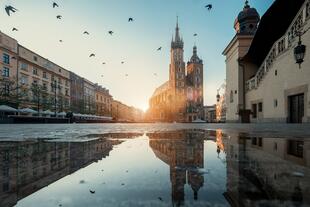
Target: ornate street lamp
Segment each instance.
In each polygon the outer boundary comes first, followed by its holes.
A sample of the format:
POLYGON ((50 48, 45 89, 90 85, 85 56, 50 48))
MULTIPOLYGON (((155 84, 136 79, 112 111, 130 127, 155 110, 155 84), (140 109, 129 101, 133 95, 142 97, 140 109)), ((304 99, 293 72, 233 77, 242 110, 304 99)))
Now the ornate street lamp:
POLYGON ((306 46, 302 44, 301 37, 301 32, 298 33, 299 39, 298 45, 294 48, 294 56, 297 64, 299 64, 299 68, 301 68, 301 65, 304 61, 305 54, 306 50, 306 46))

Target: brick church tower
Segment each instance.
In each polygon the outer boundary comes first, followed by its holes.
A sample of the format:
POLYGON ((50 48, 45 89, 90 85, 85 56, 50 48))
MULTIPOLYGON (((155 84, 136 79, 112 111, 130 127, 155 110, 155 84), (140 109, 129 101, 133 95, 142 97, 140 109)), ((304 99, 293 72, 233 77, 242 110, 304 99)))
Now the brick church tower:
POLYGON ((171 59, 169 73, 169 83, 171 90, 172 88, 172 93, 169 101, 173 102, 171 109, 173 115, 172 120, 184 121, 184 115, 186 112, 186 97, 185 93, 186 79, 186 75, 184 57, 184 44, 183 40, 180 36, 180 33, 178 23, 178 19, 177 21, 175 35, 172 39, 171 46, 171 59))

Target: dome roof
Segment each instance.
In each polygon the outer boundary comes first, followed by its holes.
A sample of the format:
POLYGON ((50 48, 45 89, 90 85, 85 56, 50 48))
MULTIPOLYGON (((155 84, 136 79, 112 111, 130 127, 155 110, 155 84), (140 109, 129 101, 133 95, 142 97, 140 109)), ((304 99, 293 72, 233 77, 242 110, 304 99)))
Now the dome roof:
POLYGON ((243 9, 238 15, 234 23, 234 26, 237 32, 237 33, 244 32, 244 30, 249 30, 246 27, 247 24, 251 25, 250 28, 251 26, 250 30, 254 30, 252 29, 257 26, 260 20, 260 16, 256 9, 249 6, 248 1, 246 1, 243 9), (252 26, 253 24, 253 28, 252 26))
POLYGON ((254 8, 252 8, 248 5, 246 5, 243 10, 243 11, 240 12, 237 18, 238 23, 239 22, 242 22, 250 19, 257 20, 261 19, 260 18, 260 17, 256 9, 254 8))

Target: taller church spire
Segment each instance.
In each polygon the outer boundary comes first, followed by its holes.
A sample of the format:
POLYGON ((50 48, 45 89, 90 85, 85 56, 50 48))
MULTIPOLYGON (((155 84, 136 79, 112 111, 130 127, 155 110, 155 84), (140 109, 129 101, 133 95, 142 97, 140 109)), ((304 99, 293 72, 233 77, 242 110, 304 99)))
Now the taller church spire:
POLYGON ((171 48, 174 49, 178 48, 183 49, 184 44, 182 38, 180 36, 180 32, 178 20, 178 16, 177 19, 175 33, 175 37, 173 41, 172 39, 171 48))

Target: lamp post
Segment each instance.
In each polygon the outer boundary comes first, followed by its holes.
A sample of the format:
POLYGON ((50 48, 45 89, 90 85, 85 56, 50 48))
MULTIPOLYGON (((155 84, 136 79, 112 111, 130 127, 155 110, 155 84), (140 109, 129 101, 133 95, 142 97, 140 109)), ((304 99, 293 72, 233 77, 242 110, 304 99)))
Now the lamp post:
POLYGON ((302 44, 301 37, 302 33, 300 32, 298 32, 299 39, 298 44, 294 49, 294 56, 297 64, 299 64, 299 68, 301 68, 301 65, 304 61, 305 54, 306 50, 306 46, 302 44))

